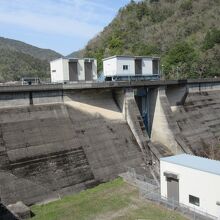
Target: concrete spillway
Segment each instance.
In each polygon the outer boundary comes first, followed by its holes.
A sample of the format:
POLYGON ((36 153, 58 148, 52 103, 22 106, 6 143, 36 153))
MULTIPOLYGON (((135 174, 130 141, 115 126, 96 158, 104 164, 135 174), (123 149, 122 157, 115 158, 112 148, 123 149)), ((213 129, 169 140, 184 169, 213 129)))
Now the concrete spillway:
POLYGON ((69 93, 64 104, 53 104, 1 109, 0 110, 0 166, 1 170, 0 177, 0 192, 2 201, 7 204, 16 202, 20 199, 27 204, 31 204, 49 199, 54 199, 65 194, 78 191, 115 177, 120 173, 124 171, 126 166, 137 167, 143 163, 143 158, 136 141, 117 106, 112 99, 110 91, 98 94, 73 94, 69 93))
POLYGON ((220 91, 205 91, 201 92, 189 93, 185 102, 184 105, 173 110, 178 126, 180 130, 184 137, 185 141, 188 146, 195 154, 220 160, 220 91))

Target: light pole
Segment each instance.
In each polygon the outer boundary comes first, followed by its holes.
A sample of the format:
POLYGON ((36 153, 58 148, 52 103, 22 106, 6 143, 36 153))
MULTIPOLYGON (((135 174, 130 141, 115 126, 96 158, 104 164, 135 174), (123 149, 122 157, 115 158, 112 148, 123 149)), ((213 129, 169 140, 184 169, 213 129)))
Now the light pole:
POLYGON ((161 74, 161 78, 162 80, 165 79, 163 71, 164 71, 164 65, 162 64, 161 74))

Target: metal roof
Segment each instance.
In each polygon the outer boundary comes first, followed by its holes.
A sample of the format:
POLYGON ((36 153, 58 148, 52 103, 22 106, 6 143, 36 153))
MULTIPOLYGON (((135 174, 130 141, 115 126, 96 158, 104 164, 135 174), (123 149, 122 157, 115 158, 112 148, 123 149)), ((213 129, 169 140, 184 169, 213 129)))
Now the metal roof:
POLYGON ((205 172, 211 173, 213 174, 220 175, 220 161, 209 159, 192 155, 186 154, 181 154, 174 156, 161 158, 160 160, 163 161, 175 164, 186 167, 198 170, 205 172))
POLYGON ((148 58, 154 60, 159 60, 160 58, 161 57, 147 56, 136 56, 122 55, 113 55, 115 56, 108 57, 103 59, 103 61, 115 58, 128 58, 135 59, 148 58))

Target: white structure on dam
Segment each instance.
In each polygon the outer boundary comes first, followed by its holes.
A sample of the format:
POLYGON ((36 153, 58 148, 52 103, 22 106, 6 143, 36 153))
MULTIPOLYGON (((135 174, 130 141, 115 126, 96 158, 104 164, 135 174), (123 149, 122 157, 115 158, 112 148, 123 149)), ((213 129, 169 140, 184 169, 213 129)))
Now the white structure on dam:
POLYGON ((75 58, 61 58, 50 62, 51 80, 51 82, 56 83, 74 82, 83 81, 92 81, 97 79, 97 63, 96 59, 90 58, 85 58, 81 59, 75 58))
POLYGON ((136 56, 114 56, 103 59, 103 69, 104 75, 106 78, 113 79, 117 77, 119 77, 123 79, 123 77, 134 77, 138 78, 143 77, 150 77, 154 76, 159 75, 160 67, 159 69, 160 58, 158 57, 137 56, 136 56))
POLYGON ((213 160, 186 154, 182 154, 180 155, 162 158, 160 161, 161 189, 161 196, 166 198, 171 201, 176 201, 198 211, 204 212, 217 218, 220 219, 220 161, 213 160))

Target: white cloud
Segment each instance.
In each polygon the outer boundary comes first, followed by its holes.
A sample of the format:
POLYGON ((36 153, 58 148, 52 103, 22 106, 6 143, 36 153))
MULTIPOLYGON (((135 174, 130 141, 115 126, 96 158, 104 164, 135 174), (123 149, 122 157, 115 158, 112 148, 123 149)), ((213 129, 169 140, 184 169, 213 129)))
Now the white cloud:
POLYGON ((87 0, 19 0, 0 0, 0 23, 13 25, 17 25, 42 33, 49 33, 62 35, 67 36, 77 36, 85 38, 90 38, 98 32, 109 22, 112 17, 114 10, 102 4, 93 1, 87 0))

